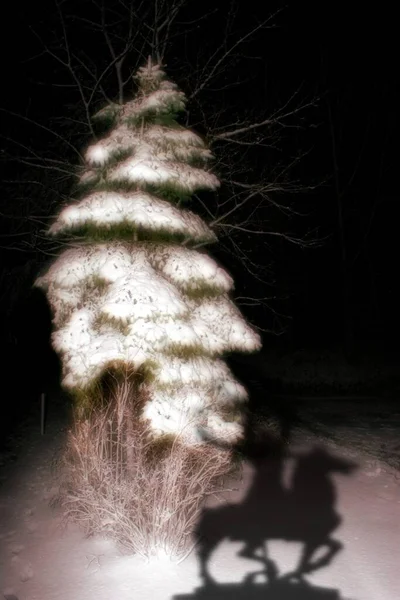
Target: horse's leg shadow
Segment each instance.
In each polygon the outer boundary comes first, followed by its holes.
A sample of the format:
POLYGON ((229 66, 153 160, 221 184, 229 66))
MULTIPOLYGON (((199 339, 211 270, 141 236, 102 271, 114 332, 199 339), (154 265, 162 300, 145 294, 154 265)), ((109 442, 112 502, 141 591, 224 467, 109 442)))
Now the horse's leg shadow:
POLYGON ((343 547, 342 543, 337 540, 330 538, 326 538, 321 541, 310 541, 305 543, 299 564, 295 571, 287 574, 285 578, 295 578, 302 579, 304 575, 309 574, 329 564, 333 558, 343 547), (316 551, 325 546, 327 549, 326 553, 318 559, 312 562, 312 558, 316 551))
POLYGON ((212 585, 216 583, 209 571, 208 565, 210 557, 213 551, 217 544, 203 537, 199 541, 198 546, 197 555, 200 565, 200 576, 203 581, 204 585, 212 585))
POLYGON ((240 556, 261 562, 265 568, 263 570, 254 572, 247 575, 245 579, 246 583, 252 583, 257 575, 264 574, 269 582, 276 580, 278 576, 278 569, 275 562, 268 557, 267 543, 263 541, 258 543, 256 542, 247 543, 238 554, 240 556), (261 550, 263 554, 257 554, 257 550, 261 550))

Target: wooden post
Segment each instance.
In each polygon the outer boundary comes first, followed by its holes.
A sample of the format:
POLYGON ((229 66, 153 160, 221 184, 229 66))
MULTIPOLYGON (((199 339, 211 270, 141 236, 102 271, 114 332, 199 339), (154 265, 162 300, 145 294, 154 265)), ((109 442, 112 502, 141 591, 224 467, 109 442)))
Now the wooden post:
POLYGON ((41 393, 41 408, 40 421, 41 435, 44 435, 45 431, 45 392, 41 393))

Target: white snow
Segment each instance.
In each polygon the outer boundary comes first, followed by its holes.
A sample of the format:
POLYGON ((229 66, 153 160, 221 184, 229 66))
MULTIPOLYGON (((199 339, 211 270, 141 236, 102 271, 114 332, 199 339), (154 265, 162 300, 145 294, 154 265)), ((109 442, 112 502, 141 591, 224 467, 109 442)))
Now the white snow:
POLYGON ((179 108, 183 110, 185 106, 185 97, 183 93, 178 91, 176 85, 171 82, 166 80, 166 76, 160 65, 153 64, 148 66, 140 68, 134 78, 139 82, 139 87, 143 94, 142 98, 136 99, 123 105, 112 103, 107 105, 96 113, 95 118, 99 119, 119 116, 139 118, 151 109, 158 114, 165 112, 169 112, 172 102, 175 108, 179 108))
POLYGON ((178 90, 176 85, 169 81, 160 81, 159 88, 148 94, 126 103, 121 107, 120 116, 123 120, 129 120, 133 119, 137 121, 142 117, 144 117, 151 113, 158 115, 163 115, 184 110, 186 101, 184 93, 178 90))
POLYGON ((186 442, 190 444, 201 442, 201 436, 198 427, 205 422, 201 414, 204 409, 204 392, 183 385, 180 389, 174 391, 168 390, 150 390, 151 396, 151 401, 145 407, 143 417, 148 420, 152 430, 157 434, 173 434, 181 436, 186 442))
MULTIPOLYGON (((164 296, 163 287, 172 291, 172 285, 183 292, 192 291, 207 285, 217 293, 224 293, 230 290, 233 284, 232 278, 210 257, 197 251, 179 246, 156 244, 130 244, 119 242, 108 242, 108 243, 81 246, 67 250, 58 257, 45 274, 37 279, 37 286, 49 289, 51 305, 59 303, 67 290, 69 302, 77 296, 71 290, 76 286, 82 286, 86 292, 88 282, 96 278, 107 284, 115 284, 116 290, 120 286, 122 292, 127 288, 129 277, 132 281, 130 285, 134 287, 137 275, 143 270, 150 279, 153 274, 156 281, 143 281, 140 275, 136 286, 140 295, 145 284, 154 287, 155 291, 149 302, 166 302, 162 312, 169 315, 168 302, 173 304, 177 301, 164 296), (58 298, 58 291, 61 287, 62 298, 58 298)), ((137 306, 132 296, 132 311, 140 317, 141 306, 137 306)), ((221 306, 215 309, 215 316, 221 316, 221 306)), ((222 304, 227 308, 230 302, 227 297, 222 304)), ((191 304, 189 310, 194 310, 191 304)), ((130 293, 137 293, 132 289, 130 293)), ((211 306, 207 310, 213 310, 211 306)), ((170 314, 178 314, 174 311, 170 314)), ((231 312, 230 317, 235 313, 231 312)))
POLYGON ((214 175, 202 169, 196 168, 180 162, 157 158, 152 151, 143 144, 133 155, 110 169, 108 175, 109 181, 121 183, 126 182, 139 185, 152 185, 161 186, 166 184, 191 194, 199 190, 206 189, 213 191, 217 189, 220 184, 218 178, 214 175))
MULTIPOLYGON (((126 275, 119 277, 115 284, 109 286, 99 306, 100 312, 111 317, 131 322, 144 317, 157 322, 157 317, 177 317, 186 315, 187 308, 179 292, 167 281, 156 273, 148 262, 137 260, 132 265, 126 275)), ((134 258, 144 258, 139 255, 134 258)))
POLYGON ((156 382, 160 385, 172 385, 176 386, 192 384, 200 387, 214 385, 217 387, 225 380, 234 379, 226 363, 222 360, 211 358, 204 356, 195 356, 188 360, 172 356, 161 356, 155 370, 156 382))
POLYGON ((86 169, 80 174, 79 179, 80 184, 85 185, 95 185, 99 180, 99 174, 96 170, 92 169, 86 169))
POLYGON ((207 299, 200 302, 192 301, 192 308, 191 312, 193 323, 193 327, 200 337, 205 347, 209 348, 209 351, 213 353, 222 353, 228 348, 232 351, 249 351, 253 352, 261 348, 261 341, 259 336, 244 320, 240 312, 227 295, 224 295, 217 298, 207 299))
POLYGON ((153 246, 149 254, 149 259, 152 263, 154 267, 161 271, 172 283, 184 291, 194 291, 202 286, 208 286, 216 291, 221 293, 230 291, 233 287, 233 280, 227 272, 222 268, 210 257, 203 253, 183 247, 158 244, 153 246))
POLYGON ((213 157, 211 151, 205 148, 202 139, 193 132, 179 127, 169 128, 158 125, 150 125, 140 131, 125 124, 121 124, 110 132, 108 136, 90 145, 87 149, 84 156, 86 162, 92 167, 104 167, 118 152, 133 152, 144 146, 148 153, 160 160, 179 161, 189 161, 195 159, 207 161, 213 157))
POLYGON ((157 366, 152 368, 156 379, 152 384, 146 386, 150 400, 144 411, 144 416, 151 419, 150 426, 155 433, 178 433, 187 444, 195 443, 202 439, 204 431, 210 436, 216 436, 219 440, 232 441, 238 440, 243 435, 243 428, 242 423, 231 423, 221 417, 218 413, 219 408, 223 409, 239 402, 244 402, 247 398, 247 393, 244 387, 236 381, 226 364, 222 360, 209 359, 205 357, 195 357, 185 360, 172 356, 164 357, 157 357, 157 366), (168 407, 172 408, 170 413, 168 407))
MULTIPOLYGON (((200 563, 196 549, 180 564, 173 563, 166 557, 145 563, 140 557, 122 555, 113 542, 96 536, 88 538, 73 524, 64 529, 60 509, 50 509, 48 502, 56 490, 52 464, 61 446, 59 425, 51 423, 45 437, 33 425, 31 434, 24 433, 24 454, 2 476, 3 484, 0 490, 0 594, 20 600, 108 600, 115 597, 119 600, 198 600, 215 597, 242 598, 253 596, 263 598, 311 598, 319 600, 397 600, 400 596, 398 568, 400 529, 400 480, 398 474, 360 455, 352 456, 359 468, 346 475, 327 469, 325 473, 314 468, 315 441, 304 441, 292 447, 292 456, 283 461, 265 458, 257 464, 245 463, 242 477, 226 482, 227 492, 209 499, 201 524, 215 523, 217 540, 206 566, 216 584, 206 584, 200 575, 200 563), (330 534, 343 545, 329 563, 304 576, 304 582, 284 581, 283 576, 295 568, 316 527, 336 513, 342 521, 330 534), (239 553, 251 540, 251 532, 257 532, 261 550, 266 548, 277 569, 277 581, 269 581, 263 571, 262 559, 242 558, 239 553), (296 470, 307 456, 310 462, 309 474, 295 483, 296 470), (337 501, 321 500, 321 493, 330 487, 334 490, 337 501), (298 502, 296 510, 292 509, 298 494, 308 502, 298 502), (259 572, 251 582, 244 580, 259 572), (303 526, 297 535, 297 526, 301 521, 303 526)), ((349 460, 344 450, 324 444, 327 455, 333 459, 349 460)), ((326 552, 321 546, 317 556, 326 552)))
POLYGON ((205 148, 205 145, 201 137, 189 129, 177 126, 173 128, 157 125, 151 125, 144 130, 144 137, 146 141, 152 141, 155 147, 162 147, 164 146, 176 148, 183 148, 181 147, 191 148, 204 149, 208 156, 212 156, 211 151, 205 148))
POLYGON ((59 257, 36 284, 47 290, 57 327, 52 337, 54 348, 61 354, 63 361, 63 383, 68 387, 87 387, 108 365, 118 362, 137 368, 151 364, 155 379, 149 387, 145 416, 154 419, 153 428, 155 432, 178 432, 183 426, 187 443, 197 443, 200 428, 225 439, 241 436, 241 424, 224 421, 218 413, 219 409, 247 398, 246 390, 235 379, 224 361, 214 358, 219 354, 234 350, 254 350, 260 347, 260 338, 246 323, 226 293, 234 285, 231 277, 210 257, 200 252, 179 246, 141 243, 129 244, 110 242, 68 249, 59 257), (221 295, 194 299, 187 292, 201 291, 203 285, 221 295), (196 399, 193 409, 186 408, 188 399, 196 399), (179 358, 177 354, 186 349, 186 358, 179 358))
POLYGON ((204 241, 209 242, 216 241, 216 236, 199 216, 188 210, 178 209, 169 203, 145 192, 139 191, 131 194, 118 192, 94 192, 79 202, 65 207, 60 213, 48 232, 52 234, 64 233, 74 229, 89 225, 100 227, 111 227, 117 225, 129 224, 138 229, 184 235, 196 242, 204 241))
POLYGON ((46 288, 50 284, 56 287, 71 288, 82 283, 87 279, 97 274, 102 277, 109 283, 114 281, 124 274, 131 264, 131 258, 129 250, 129 246, 117 242, 112 244, 101 244, 82 246, 69 249, 62 253, 53 263, 46 272, 46 274, 37 279, 37 286, 46 288))
POLYGON ((114 117, 118 115, 121 122, 131 122, 132 120, 136 123, 150 114, 159 116, 182 111, 185 109, 186 99, 184 93, 178 90, 178 87, 172 82, 165 79, 165 74, 160 68, 158 72, 150 70, 147 75, 138 72, 137 78, 142 87, 139 91, 138 96, 134 99, 121 105, 113 104, 105 107, 96 113, 95 118, 101 118, 114 117), (157 75, 153 80, 153 73, 157 75))
MULTIPOLYGON (((149 386, 147 390, 153 400, 145 408, 144 417, 150 419, 151 428, 158 433, 172 433, 181 435, 192 443, 202 439, 202 429, 211 434, 214 427, 215 412, 220 406, 224 407, 235 404, 239 406, 247 400, 247 393, 244 387, 232 379, 231 381, 226 380, 219 386, 207 385, 203 383, 196 385, 165 386, 158 389, 154 386, 149 386), (182 431, 184 426, 186 430, 182 431)), ((242 431, 237 431, 236 440, 240 437, 242 431)), ((218 435, 218 439, 223 439, 224 435, 218 435)))

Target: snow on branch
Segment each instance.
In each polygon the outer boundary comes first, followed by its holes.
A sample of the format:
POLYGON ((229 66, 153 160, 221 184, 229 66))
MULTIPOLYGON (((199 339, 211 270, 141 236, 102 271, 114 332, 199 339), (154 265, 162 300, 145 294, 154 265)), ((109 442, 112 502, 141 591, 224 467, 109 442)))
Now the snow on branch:
POLYGON ((178 161, 191 161, 196 160, 206 162, 212 158, 212 154, 209 149, 205 148, 202 139, 193 132, 184 129, 177 126, 173 129, 156 125, 151 125, 138 132, 126 124, 122 124, 117 127, 106 137, 89 146, 85 153, 85 160, 91 167, 106 166, 118 152, 134 152, 136 147, 146 147, 149 153, 161 160, 178 161))
MULTIPOLYGON (((211 356, 233 350, 252 351, 260 347, 259 337, 245 322, 239 312, 225 294, 232 287, 232 280, 212 259, 201 253, 181 247, 146 244, 136 245, 118 244, 114 243, 68 249, 36 283, 46 289, 54 314, 54 322, 58 327, 53 337, 54 346, 64 357, 65 373, 64 384, 71 387, 88 385, 111 362, 119 360, 140 368, 147 360, 158 365, 163 355, 176 352, 180 348, 211 356), (197 290, 197 299, 192 296, 197 290)), ((165 384, 166 370, 159 381, 165 384)))
POLYGON ((200 190, 216 190, 219 186, 219 181, 216 176, 202 169, 197 168, 177 162, 172 162, 165 160, 160 160, 153 156, 145 146, 137 151, 135 155, 127 159, 110 170, 110 181, 120 183, 126 182, 143 186, 150 185, 160 186, 167 184, 171 184, 178 190, 191 194, 200 190))
POLYGON ((197 242, 209 243, 216 241, 216 236, 201 218, 191 211, 177 208, 169 203, 143 191, 131 193, 98 191, 86 196, 79 202, 67 206, 62 210, 49 230, 50 234, 64 234, 89 227, 112 229, 113 226, 125 226, 130 225, 134 231, 157 232, 165 232, 171 235, 177 234, 188 237, 197 242))

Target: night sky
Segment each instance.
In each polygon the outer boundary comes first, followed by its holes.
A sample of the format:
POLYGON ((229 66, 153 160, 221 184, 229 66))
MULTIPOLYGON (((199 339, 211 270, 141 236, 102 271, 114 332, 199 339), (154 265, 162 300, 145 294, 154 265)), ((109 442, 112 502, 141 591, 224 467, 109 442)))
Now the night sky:
MULTIPOLYGON (((275 450, 278 427, 283 441, 290 441, 293 432, 320 444, 329 437, 346 447, 360 450, 360 464, 369 466, 348 489, 347 505, 357 517, 347 532, 362 551, 353 566, 366 570, 365 526, 391 525, 389 503, 396 492, 393 485, 379 504, 373 492, 390 476, 379 460, 398 467, 399 383, 400 287, 398 283, 399 232, 398 155, 400 94, 398 55, 398 8, 395 2, 360 2, 285 0, 187 0, 163 61, 167 75, 190 97, 196 72, 218 48, 227 48, 264 21, 269 21, 234 52, 231 61, 188 107, 187 124, 206 136, 207 124, 225 126, 248 119, 258 123, 286 106, 290 116, 266 130, 265 146, 242 146, 219 156, 223 144, 215 144, 216 174, 237 157, 244 170, 240 181, 250 184, 265 176, 268 182, 284 169, 286 190, 270 198, 291 209, 283 212, 271 203, 261 203, 252 227, 279 235, 266 236, 237 232, 235 242, 258 267, 257 278, 250 276, 242 260, 228 251, 229 239, 207 250, 234 276, 236 296, 269 299, 255 306, 241 305, 244 315, 262 332, 264 355, 225 357, 234 374, 250 392, 245 444, 239 449, 253 459, 256 478, 242 506, 265 526, 269 512, 279 514, 283 497, 280 481, 285 455, 279 450, 266 471, 258 453, 275 450), (372 502, 358 515, 361 475, 372 502), (223 36, 233 18, 229 36, 223 36), (260 520, 254 508, 261 506, 260 520)), ((73 399, 60 391, 60 361, 50 347, 51 315, 44 296, 32 287, 35 279, 57 250, 45 235, 46 226, 62 204, 71 200, 71 166, 79 164, 73 147, 83 149, 91 140, 77 89, 64 67, 42 49, 44 44, 62 54, 62 28, 56 0, 39 0, 26 4, 10 0, 2 8, 0 27, 1 92, 0 97, 0 339, 2 354, 2 410, 0 414, 0 459, 13 460, 21 449, 29 450, 28 470, 36 473, 34 486, 21 486, 31 495, 45 488, 47 455, 53 446, 51 423, 58 430, 50 474, 60 466, 58 443, 70 429, 65 410, 73 399), (45 454, 30 444, 29 414, 33 433, 46 422, 45 454), (32 470, 36 457, 44 457, 44 463, 32 470)), ((298 460, 293 487, 287 490, 295 500, 294 520, 285 518, 285 539, 314 540, 331 532, 342 521, 335 505, 336 493, 327 465, 336 463, 321 449, 307 455, 287 453, 298 460), (312 520, 297 512, 296 506, 311 507, 312 520)), ((103 4, 114 12, 116 34, 123 42, 127 21, 119 22, 120 5, 141 5, 140 0, 59 0, 75 64, 79 64, 78 85, 87 85, 87 65, 101 73, 110 62, 103 38, 90 24, 103 4)), ((148 53, 146 24, 138 19, 139 39, 124 63, 124 78, 145 62, 148 53)), ((112 73, 104 76, 103 87, 109 98, 116 99, 118 86, 112 73)), ((222 205, 229 192, 222 189, 204 201, 222 205)), ((323 596, 325 591, 307 584, 304 595, 323 596)), ((296 597, 304 581, 286 582, 296 597)), ((270 577, 272 596, 284 579, 270 577)), ((387 574, 384 550, 376 564, 387 574)), ((89 113, 104 106, 97 94, 89 113)), ((380 589, 372 571, 365 580, 380 589)), ((154 6, 152 0, 143 0, 143 11, 154 6)), ((345 463, 329 469, 345 473, 345 463)), ((259 581, 251 576, 247 581, 259 588, 259 581)), ((251 547, 252 537, 245 534, 246 545, 251 547)), ((239 539, 234 526, 232 541, 239 539)))
MULTIPOLYGON (((280 107, 296 91, 299 104, 315 100, 314 105, 299 113, 283 131, 280 146, 275 154, 256 150, 253 154, 255 173, 271 161, 290 162, 294 156, 303 155, 289 174, 302 188, 288 200, 300 215, 289 218, 270 214, 268 227, 320 242, 311 248, 302 248, 277 238, 260 245, 259 238, 243 241, 267 263, 273 263, 269 286, 254 282, 227 256, 216 254, 234 274, 239 293, 277 296, 270 304, 278 312, 291 318, 276 319, 266 308, 252 310, 247 315, 262 327, 288 328, 280 340, 291 348, 319 345, 363 345, 396 350, 400 323, 398 307, 400 298, 397 285, 398 221, 397 175, 399 124, 399 71, 396 59, 397 21, 389 2, 349 9, 349 3, 270 2, 261 3, 250 0, 239 2, 233 34, 238 36, 278 10, 269 28, 254 36, 239 53, 234 68, 216 82, 214 87, 245 80, 244 85, 204 96, 204 111, 212 111, 213 105, 224 106, 233 117, 251 111, 256 118, 280 107)), ((58 205, 54 195, 36 191, 34 210, 26 198, 33 196, 30 188, 22 201, 9 180, 26 176, 23 166, 8 159, 20 151, 11 139, 42 152, 56 152, 45 132, 4 111, 1 115, 2 151, 1 245, 2 287, 3 336, 8 339, 11 329, 20 331, 33 316, 26 302, 33 272, 47 259, 33 245, 23 246, 27 230, 31 241, 37 227, 29 217, 33 210, 50 214, 58 205), (11 310, 8 290, 20 280, 20 296, 13 296, 11 310)), ((48 126, 73 109, 76 97, 70 89, 51 85, 67 83, 67 76, 41 50, 33 29, 49 40, 54 37, 56 18, 53 2, 46 0, 23 9, 19 3, 11 4, 1 23, 2 90, 0 106, 48 126)), ((187 62, 194 64, 199 53, 217 44, 229 14, 227 0, 217 3, 219 8, 188 35, 176 38, 166 60, 168 74, 187 92, 185 70, 187 62)), ((95 37, 74 32, 74 44, 101 64, 104 57, 95 37)), ((186 23, 213 8, 216 3, 209 1, 200 3, 189 2, 183 19, 186 23)), ((71 14, 77 5, 79 14, 90 18, 93 2, 65 2, 71 14)), ((48 331, 41 320, 34 317, 37 330, 48 331)))

